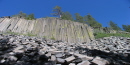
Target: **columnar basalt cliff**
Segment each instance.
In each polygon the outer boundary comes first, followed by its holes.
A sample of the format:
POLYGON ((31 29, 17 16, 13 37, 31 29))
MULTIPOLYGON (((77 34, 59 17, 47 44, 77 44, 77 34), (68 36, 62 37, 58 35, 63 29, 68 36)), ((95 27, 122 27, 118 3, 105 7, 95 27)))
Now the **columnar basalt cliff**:
POLYGON ((0 18, 0 30, 1 32, 5 32, 9 31, 17 33, 28 34, 28 33, 30 34, 34 34, 40 37, 44 37, 48 39, 51 39, 52 38, 56 40, 60 40, 70 42, 76 43, 79 42, 85 42, 89 43, 91 39, 92 41, 94 38, 93 33, 91 27, 86 24, 84 24, 76 22, 65 20, 61 20, 57 18, 41 18, 34 20, 28 20, 21 18, 0 18))

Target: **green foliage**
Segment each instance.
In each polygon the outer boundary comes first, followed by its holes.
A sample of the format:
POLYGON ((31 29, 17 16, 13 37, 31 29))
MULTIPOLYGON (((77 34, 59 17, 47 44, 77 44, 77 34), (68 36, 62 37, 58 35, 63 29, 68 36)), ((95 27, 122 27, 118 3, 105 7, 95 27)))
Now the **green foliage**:
POLYGON ((23 13, 21 10, 18 14, 14 15, 11 16, 13 17, 17 17, 22 18, 26 18, 27 14, 26 16, 26 13, 23 13))
POLYGON ((62 15, 62 10, 60 9, 63 9, 59 6, 56 6, 53 8, 53 12, 55 12, 51 14, 54 16, 59 16, 61 19, 62 15))
POLYGON ((55 38, 53 37, 49 38, 52 40, 55 40, 55 38))
POLYGON ((126 34, 114 33, 106 33, 108 34, 104 33, 94 33, 94 35, 96 39, 100 38, 113 36, 122 37, 130 37, 130 34, 126 34))
POLYGON ((30 14, 24 19, 31 20, 35 19, 34 14, 30 14))
POLYGON ((61 19, 69 20, 73 21, 73 19, 72 15, 68 12, 63 12, 61 19))
POLYGON ((103 26, 99 23, 89 14, 89 15, 84 16, 84 22, 88 24, 93 27, 101 27, 103 26))
POLYGON ((130 25, 122 25, 122 26, 124 30, 124 31, 129 32, 130 32, 130 25))
POLYGON ((25 34, 23 35, 30 36, 35 36, 37 35, 30 33, 25 34))
POLYGON ((79 13, 75 13, 75 18, 76 20, 74 21, 83 23, 84 22, 83 19, 82 15, 81 17, 79 13))
POLYGON ((75 15, 75 21, 88 24, 89 25, 93 27, 102 27, 102 24, 98 23, 90 14, 83 17, 79 15, 81 14, 77 13, 75 15))
POLYGON ((27 14, 22 12, 21 10, 19 13, 20 14, 12 15, 12 17, 15 17, 24 18, 28 20, 32 20, 36 18, 35 17, 34 14, 30 14, 28 16, 27 14))
POLYGON ((60 6, 55 6, 53 9, 54 14, 53 12, 52 15, 57 16, 59 16, 61 19, 70 20, 82 23, 86 23, 93 27, 102 27, 102 24, 98 23, 90 14, 85 16, 84 17, 79 14, 80 13, 75 13, 75 19, 73 19, 73 16, 68 12, 62 12, 61 8, 62 9, 60 6))
POLYGON ((43 38, 48 38, 45 36, 43 36, 43 38))
POLYGON ((109 23, 111 29, 119 31, 117 30, 121 30, 121 29, 118 25, 111 21, 109 23))
POLYGON ((15 35, 19 35, 19 33, 8 31, 4 34, 10 34, 15 35))
POLYGON ((19 33, 8 31, 5 33, 3 34, 9 34, 16 35, 20 35, 31 36, 37 36, 35 34, 29 33, 25 34, 19 33))

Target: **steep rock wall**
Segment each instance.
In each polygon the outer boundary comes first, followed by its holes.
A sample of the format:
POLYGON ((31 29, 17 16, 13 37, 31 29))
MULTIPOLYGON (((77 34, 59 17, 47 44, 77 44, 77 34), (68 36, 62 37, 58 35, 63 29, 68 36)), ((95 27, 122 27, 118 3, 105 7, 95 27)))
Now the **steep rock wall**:
POLYGON ((56 40, 61 40, 69 42, 77 43, 78 42, 85 42, 89 43, 91 39, 92 41, 94 38, 93 33, 91 27, 86 24, 84 24, 76 22, 65 20, 61 20, 57 18, 41 18, 34 20, 27 20, 20 18, 0 18, 0 32, 5 32, 9 31, 18 33, 27 34, 29 33, 34 34, 40 37, 44 37, 48 39, 51 39, 52 38, 56 40))

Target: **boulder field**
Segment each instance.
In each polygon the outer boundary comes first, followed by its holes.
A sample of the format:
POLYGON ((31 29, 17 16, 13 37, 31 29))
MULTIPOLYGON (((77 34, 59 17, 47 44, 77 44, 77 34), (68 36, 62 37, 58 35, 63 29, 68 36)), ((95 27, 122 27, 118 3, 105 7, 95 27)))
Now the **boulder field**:
POLYGON ((64 41, 54 40, 47 40, 43 38, 37 37, 31 37, 20 35, 6 35, 0 34, 0 65, 130 65, 130 38, 120 37, 116 37, 110 36, 112 37, 106 37, 101 39, 93 40, 89 43, 69 43, 64 41))

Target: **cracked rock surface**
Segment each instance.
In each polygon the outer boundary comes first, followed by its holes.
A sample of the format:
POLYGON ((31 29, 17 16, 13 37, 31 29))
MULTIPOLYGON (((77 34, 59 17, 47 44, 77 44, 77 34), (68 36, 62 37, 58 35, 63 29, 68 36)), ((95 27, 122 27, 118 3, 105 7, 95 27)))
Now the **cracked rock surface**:
POLYGON ((43 38, 34 37, 30 37, 21 35, 6 35, 0 34, 0 65, 130 65, 130 44, 130 38, 118 37, 113 37, 113 36, 95 40, 91 41, 91 43, 69 43, 61 41, 47 40, 43 38))

